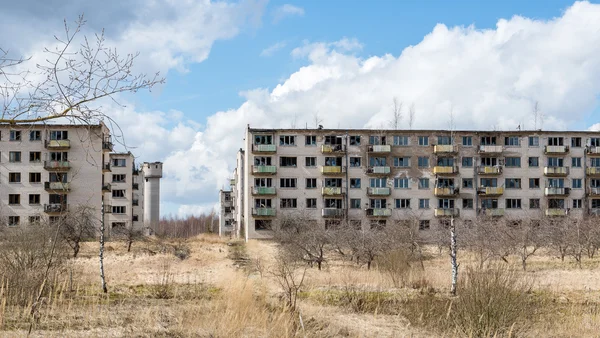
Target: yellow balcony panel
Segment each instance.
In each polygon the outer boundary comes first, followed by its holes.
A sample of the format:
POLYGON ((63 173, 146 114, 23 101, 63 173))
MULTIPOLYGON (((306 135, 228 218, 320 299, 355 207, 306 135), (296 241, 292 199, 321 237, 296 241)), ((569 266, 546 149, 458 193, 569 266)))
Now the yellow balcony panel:
POLYGON ((459 189, 454 187, 438 187, 434 188, 434 195, 437 196, 453 196, 459 193, 459 189))
POLYGON ((586 171, 587 175, 594 176, 600 176, 600 167, 589 167, 585 169, 587 170, 586 171))
POLYGON ((346 172, 345 167, 339 166, 321 166, 321 173, 324 174, 341 174, 346 172))
POLYGON ((437 208, 435 209, 434 210, 434 216, 437 217, 450 217, 452 216, 457 217, 459 214, 459 209, 455 208, 447 208, 445 209, 441 208, 437 208))
POLYGON ((434 148, 434 154, 447 153, 452 153, 456 152, 456 147, 455 149, 454 145, 435 145, 434 148))
POLYGON ((322 195, 331 196, 337 195, 341 195, 342 193, 342 188, 340 187, 322 187, 322 195))
POLYGON ((547 154, 564 154, 568 152, 570 147, 562 145, 564 146, 545 146, 544 151, 547 154))
POLYGON ((433 173, 436 174, 455 174, 458 172, 458 168, 455 166, 435 166, 433 169, 433 173))
POLYGON ((502 174, 503 167, 501 166, 479 166, 477 172, 481 175, 497 175, 502 174))
POLYGON ((346 150, 344 145, 331 145, 323 144, 321 147, 321 152, 325 154, 328 153, 341 152, 345 152, 345 150, 346 150))
POLYGON ((377 153, 387 153, 391 152, 391 145, 369 145, 368 147, 368 151, 370 152, 377 153))
POLYGON ((478 192, 480 195, 493 196, 498 196, 503 194, 504 192, 504 187, 480 187, 478 188, 478 192))
POLYGON ((322 211, 322 217, 343 217, 344 215, 344 209, 332 208, 323 208, 322 211))
POLYGON ((548 216, 566 216, 567 214, 567 213, 566 209, 558 209, 550 208, 545 210, 545 215, 548 216))
POLYGON ((494 209, 485 209, 484 212, 485 215, 491 217, 499 217, 504 216, 505 212, 505 209, 501 208, 498 208, 494 209))
POLYGON ((368 187, 367 190, 367 194, 370 195, 383 196, 387 196, 391 194, 391 189, 388 187, 382 187, 376 188, 372 187, 368 187))
POLYGON ((70 140, 66 139, 64 140, 47 140, 45 144, 47 149, 69 149, 70 147, 70 140))
POLYGON ((569 167, 544 167, 544 174, 548 176, 565 176, 569 174, 569 167))

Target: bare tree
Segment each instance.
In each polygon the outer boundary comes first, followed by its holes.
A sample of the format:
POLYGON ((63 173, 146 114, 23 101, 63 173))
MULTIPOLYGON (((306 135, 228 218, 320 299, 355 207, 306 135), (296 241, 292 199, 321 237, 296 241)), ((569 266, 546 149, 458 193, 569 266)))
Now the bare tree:
POLYGON ((317 264, 318 269, 322 270, 322 264, 327 261, 325 256, 330 247, 331 241, 331 231, 329 231, 306 215, 302 214, 283 215, 275 226, 274 231, 274 239, 281 244, 281 247, 288 256, 311 264, 317 264))
POLYGON ((402 101, 398 101, 397 97, 393 98, 392 112, 393 114, 391 122, 390 120, 390 125, 392 129, 399 129, 401 123, 402 117, 402 113, 403 103, 402 101))
POLYGON ((60 236, 69 246, 73 252, 73 258, 76 258, 80 250, 80 243, 86 240, 95 238, 98 228, 97 219, 94 214, 95 210, 88 206, 76 206, 67 213, 62 216, 59 221, 62 223, 59 228, 60 236))
POLYGON ((414 103, 412 103, 409 108, 409 129, 413 130, 412 129, 415 121, 416 108, 414 103))
POLYGON ((107 47, 104 32, 95 35, 92 40, 85 37, 78 39, 85 22, 81 15, 72 28, 64 22, 64 37, 55 36, 55 47, 45 49, 45 63, 29 65, 31 58, 20 57, 10 58, 8 52, 0 49, 0 76, 3 80, 0 84, 0 95, 2 113, 0 123, 33 123, 62 118, 66 118, 73 122, 88 123, 105 119, 110 119, 100 107, 100 100, 109 99, 116 102, 117 94, 127 92, 136 92, 143 89, 149 89, 165 81, 157 73, 151 76, 144 74, 136 74, 132 69, 138 54, 119 55, 115 48, 107 47))
POLYGON ((269 271, 283 290, 287 304, 292 310, 296 309, 298 294, 302 287, 305 278, 307 266, 300 266, 297 260, 283 254, 279 254, 276 259, 275 266, 270 269, 269 271))
POLYGON ((127 226, 123 227, 118 227, 113 229, 113 233, 115 237, 124 241, 127 247, 127 252, 130 252, 132 247, 133 243, 139 241, 143 241, 145 238, 143 230, 132 226, 127 226))

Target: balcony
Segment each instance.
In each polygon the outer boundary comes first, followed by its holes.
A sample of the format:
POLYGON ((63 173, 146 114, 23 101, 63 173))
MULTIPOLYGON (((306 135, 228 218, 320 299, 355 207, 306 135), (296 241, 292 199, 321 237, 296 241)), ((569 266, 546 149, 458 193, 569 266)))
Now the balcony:
POLYGON ((545 210, 545 215, 548 216, 552 217, 553 216, 565 216, 567 215, 567 211, 566 209, 550 208, 545 210))
POLYGON ((600 208, 592 208, 594 209, 589 209, 589 215, 594 216, 600 216, 600 208))
POLYGON ((436 174, 457 174, 458 172, 458 167, 456 166, 435 166, 433 169, 433 173, 436 174))
POLYGON ((276 193, 276 188, 274 187, 256 187, 256 186, 252 188, 252 194, 255 195, 275 195, 276 193))
POLYGON ((545 196, 564 196, 569 195, 570 191, 570 188, 564 188, 550 187, 546 187, 544 192, 545 194, 545 196))
POLYGON ((139 199, 133 199, 132 201, 132 205, 135 206, 139 206, 139 199))
POLYGON ((502 166, 478 166, 477 169, 477 173, 480 175, 498 175, 502 174, 503 168, 502 166))
POLYGON ((338 166, 321 166, 321 173, 325 175, 335 175, 342 174, 346 172, 346 167, 338 166))
POLYGON ((113 143, 110 141, 107 140, 102 142, 102 150, 105 151, 109 152, 113 151, 113 143))
POLYGON ((478 149, 478 152, 484 154, 499 154, 503 152, 503 146, 499 145, 480 145, 478 149))
POLYGON ((562 145, 564 146, 545 146, 544 149, 544 153, 547 154, 564 154, 568 153, 570 147, 562 145))
POLYGON ((71 169, 70 162, 68 161, 44 161, 44 168, 47 170, 62 171, 66 171, 71 169))
POLYGON ((102 184, 102 191, 104 192, 108 192, 112 191, 111 186, 111 184, 109 183, 104 183, 106 184, 102 184))
POLYGON ((600 167, 590 167, 586 168, 586 174, 590 176, 600 176, 600 167))
POLYGON ((67 212, 68 210, 68 205, 66 204, 62 204, 58 203, 56 204, 45 204, 44 207, 44 212, 47 213, 60 213, 67 212))
POLYGON ((253 165, 252 168, 252 173, 255 174, 268 174, 272 175, 276 174, 277 170, 277 167, 273 165, 253 165))
POLYGON ((499 196, 503 194, 504 192, 504 187, 479 187, 478 189, 478 193, 479 195, 488 196, 499 196))
POLYGON ((434 211, 434 216, 437 217, 458 217, 459 213, 459 209, 455 208, 435 208, 434 211))
POLYGON ((492 217, 500 217, 504 216, 505 212, 505 209, 501 208, 497 208, 493 209, 482 209, 478 210, 485 216, 492 217))
POLYGON ((235 179, 231 179, 229 180, 230 186, 235 186, 236 182, 235 179))
POLYGON ((367 193, 368 195, 377 196, 389 196, 391 193, 391 189, 388 187, 378 187, 380 188, 372 187, 368 187, 367 189, 367 193))
POLYGON ((132 183, 132 189, 135 190, 139 190, 139 183, 132 183))
POLYGON ((343 153, 347 150, 346 149, 345 145, 331 145, 323 144, 321 147, 321 153, 325 154, 332 153, 343 153))
POLYGON ((587 148, 586 146, 586 151, 589 156, 600 156, 600 146, 588 146, 587 148))
POLYGON ((368 152, 375 153, 390 153, 391 151, 391 145, 368 145, 367 150, 368 152))
POLYGON ((276 209, 274 208, 253 208, 252 211, 252 215, 255 216, 266 216, 271 217, 276 216, 276 209))
POLYGON ((455 187, 435 187, 434 190, 434 195, 440 197, 449 196, 447 197, 458 195, 459 192, 459 188, 455 187))
POLYGON ((322 217, 343 217, 345 209, 331 208, 323 208, 322 211, 322 217))
POLYGON ((342 188, 340 187, 322 187, 322 195, 327 196, 335 196, 342 195, 342 188))
POLYGON ((111 172, 111 164, 109 163, 104 163, 102 166, 102 172, 105 173, 107 172, 111 172))
POLYGON ((596 196, 594 197, 600 196, 600 187, 591 187, 589 190, 588 195, 591 196, 596 196))
POLYGON ((50 150, 54 150, 69 149, 70 147, 70 140, 66 139, 64 140, 46 140, 45 143, 45 147, 50 150))
POLYGON ((387 217, 391 216, 392 210, 388 208, 369 208, 367 209, 366 210, 366 214, 367 216, 380 217, 387 217))
POLYGON ((569 173, 569 167, 544 167, 544 175, 549 176, 567 176, 569 173))
POLYGON ((274 144, 253 144, 252 147, 252 152, 255 153, 275 153, 277 149, 276 145, 274 144))
POLYGON ((388 174, 390 173, 390 167, 388 166, 370 166, 369 168, 368 166, 366 173, 369 174, 373 174, 377 175, 388 174))
POLYGON ((70 190, 69 185, 69 183, 64 182, 45 182, 44 185, 46 191, 57 191, 66 192, 70 190))
POLYGON ((454 145, 434 145, 434 154, 443 154, 454 153, 457 151, 454 145))

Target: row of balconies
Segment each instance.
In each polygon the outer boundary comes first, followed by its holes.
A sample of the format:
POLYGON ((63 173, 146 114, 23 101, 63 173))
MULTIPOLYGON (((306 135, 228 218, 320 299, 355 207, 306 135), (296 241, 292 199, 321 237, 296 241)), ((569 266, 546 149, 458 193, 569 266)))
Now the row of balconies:
MULTIPOLYGON (((44 144, 46 149, 57 150, 61 150, 70 149, 71 145, 70 144, 70 140, 68 139, 63 139, 61 140, 45 140, 44 144)), ((113 143, 110 141, 106 140, 102 142, 102 150, 105 151, 109 151, 109 152, 113 150, 113 143)))

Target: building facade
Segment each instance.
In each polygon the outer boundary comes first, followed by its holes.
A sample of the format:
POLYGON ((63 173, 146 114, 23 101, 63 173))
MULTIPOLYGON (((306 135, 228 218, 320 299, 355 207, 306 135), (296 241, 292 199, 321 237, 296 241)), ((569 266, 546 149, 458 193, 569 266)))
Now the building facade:
POLYGON ((140 170, 136 167, 133 155, 129 153, 112 153, 113 146, 109 129, 103 124, 93 125, 35 125, 0 125, 0 215, 3 224, 16 227, 47 220, 51 223, 57 220, 72 208, 79 206, 88 206, 95 210, 98 221, 102 218, 102 205, 104 204, 104 219, 109 236, 115 227, 144 228, 142 204, 144 193, 141 184, 140 170))
POLYGON ((425 231, 434 225, 447 223, 450 217, 467 220, 483 215, 514 220, 570 216, 578 219, 590 214, 600 215, 600 132, 508 131, 458 131, 426 130, 247 129, 243 170, 237 162, 233 200, 243 199, 242 223, 245 238, 267 238, 271 236, 270 229, 279 216, 301 213, 328 227, 344 220, 359 227, 383 226, 397 220, 418 219, 420 228, 425 231), (243 181, 238 178, 241 170, 243 181))

